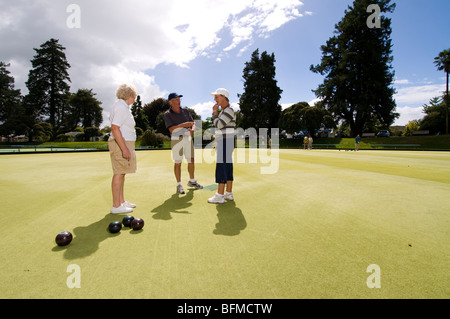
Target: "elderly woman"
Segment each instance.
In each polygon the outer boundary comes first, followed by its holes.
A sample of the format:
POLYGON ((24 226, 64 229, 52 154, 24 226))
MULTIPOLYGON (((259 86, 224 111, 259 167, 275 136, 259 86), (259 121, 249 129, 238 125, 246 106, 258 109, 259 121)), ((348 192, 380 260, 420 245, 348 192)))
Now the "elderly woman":
POLYGON ((123 84, 118 87, 116 93, 117 101, 113 104, 109 119, 111 122, 111 135, 108 144, 111 160, 113 172, 112 184, 113 206, 111 209, 111 214, 130 213, 136 205, 125 200, 124 195, 124 189, 125 175, 131 173, 135 173, 137 168, 136 162, 135 149, 136 134, 134 117, 131 112, 130 107, 134 102, 137 96, 137 90, 133 85, 123 84))

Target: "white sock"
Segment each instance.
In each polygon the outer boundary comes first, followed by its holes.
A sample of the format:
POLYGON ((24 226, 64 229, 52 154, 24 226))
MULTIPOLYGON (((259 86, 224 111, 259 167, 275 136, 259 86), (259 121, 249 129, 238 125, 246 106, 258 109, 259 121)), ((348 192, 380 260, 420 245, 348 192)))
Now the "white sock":
POLYGON ((227 192, 226 190, 225 194, 232 194, 232 192, 227 192))
POLYGON ((217 193, 215 194, 218 196, 224 197, 224 195, 217 193))
POLYGON ((177 182, 177 186, 182 185, 182 183, 181 182, 177 182))
POLYGON ((191 184, 192 183, 195 183, 196 181, 195 177, 194 179, 190 179, 191 184))

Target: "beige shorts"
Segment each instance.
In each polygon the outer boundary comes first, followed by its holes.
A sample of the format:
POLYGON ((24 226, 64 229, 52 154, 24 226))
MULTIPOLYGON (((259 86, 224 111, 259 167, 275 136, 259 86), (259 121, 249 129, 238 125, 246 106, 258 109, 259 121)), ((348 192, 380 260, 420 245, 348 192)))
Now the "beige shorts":
POLYGON ((135 141, 125 141, 126 145, 129 150, 131 154, 130 161, 122 157, 122 152, 119 146, 115 140, 109 140, 108 144, 111 160, 113 172, 115 175, 120 174, 126 174, 135 173, 137 169, 135 149, 135 141))
POLYGON ((193 140, 191 136, 183 135, 178 137, 172 136, 171 140, 172 158, 174 162, 181 163, 184 155, 188 162, 190 162, 192 157, 193 159, 194 157, 194 149, 193 140))

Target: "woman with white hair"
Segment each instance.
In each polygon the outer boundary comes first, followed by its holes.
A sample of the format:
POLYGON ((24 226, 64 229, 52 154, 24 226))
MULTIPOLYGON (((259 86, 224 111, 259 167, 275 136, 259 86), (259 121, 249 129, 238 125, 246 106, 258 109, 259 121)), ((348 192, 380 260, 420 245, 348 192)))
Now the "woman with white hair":
POLYGON ((137 206, 125 200, 124 195, 124 189, 125 175, 131 173, 135 173, 137 169, 136 161, 135 148, 136 135, 134 118, 129 107, 135 102, 137 95, 137 91, 134 86, 127 84, 123 84, 118 87, 116 93, 117 101, 113 104, 109 119, 111 122, 111 135, 109 139, 108 144, 111 160, 113 172, 112 184, 113 206, 111 209, 111 214, 129 213, 137 206))

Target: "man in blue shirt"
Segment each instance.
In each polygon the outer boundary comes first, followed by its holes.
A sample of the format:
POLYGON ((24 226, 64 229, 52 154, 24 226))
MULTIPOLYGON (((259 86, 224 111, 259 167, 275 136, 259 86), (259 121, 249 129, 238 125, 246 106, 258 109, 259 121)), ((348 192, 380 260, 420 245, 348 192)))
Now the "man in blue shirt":
POLYGON ((355 139, 355 151, 359 151, 359 147, 361 140, 361 138, 359 134, 358 134, 356 138, 355 139))

